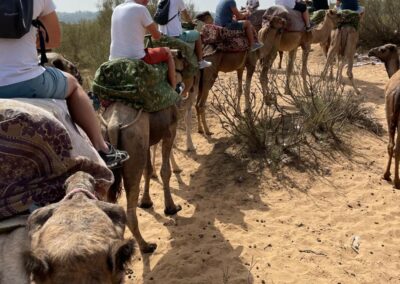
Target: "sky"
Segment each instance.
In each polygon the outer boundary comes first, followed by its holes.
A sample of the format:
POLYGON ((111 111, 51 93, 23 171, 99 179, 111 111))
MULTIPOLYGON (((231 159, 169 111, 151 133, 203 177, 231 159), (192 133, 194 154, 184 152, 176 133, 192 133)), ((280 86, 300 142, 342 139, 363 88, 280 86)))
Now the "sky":
MULTIPOLYGON (((53 0, 57 7, 57 11, 62 12, 90 11, 98 11, 98 6, 99 0, 53 0)), ((195 4, 196 10, 201 11, 215 11, 217 0, 191 0, 195 4)), ((266 8, 274 3, 274 0, 260 0, 260 8, 266 8)), ((237 6, 244 6, 247 0, 236 0, 237 6)))

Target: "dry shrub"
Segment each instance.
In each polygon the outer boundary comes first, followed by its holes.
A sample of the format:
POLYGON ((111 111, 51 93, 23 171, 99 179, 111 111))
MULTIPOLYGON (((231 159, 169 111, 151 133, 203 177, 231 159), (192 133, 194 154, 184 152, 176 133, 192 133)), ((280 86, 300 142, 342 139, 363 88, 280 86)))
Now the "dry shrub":
MULTIPOLYGON (((287 95, 283 89, 285 77, 272 74, 269 80, 268 92, 275 102, 268 106, 261 98, 261 88, 256 79, 252 80, 256 88, 252 90, 250 97, 250 109, 243 112, 237 107, 238 98, 236 92, 237 85, 231 78, 227 81, 218 80, 214 86, 213 93, 212 110, 219 118, 223 128, 233 136, 238 144, 242 146, 239 152, 243 157, 243 151, 249 156, 266 158, 270 165, 277 165, 289 154, 300 156, 300 147, 312 144, 314 140, 332 142, 339 142, 341 135, 355 126, 361 127, 379 135, 383 132, 382 127, 372 115, 372 110, 364 105, 361 98, 334 80, 325 81, 315 77, 308 76, 305 89, 300 75, 293 75, 290 84, 290 90, 287 95)), ((322 143, 327 146, 332 143, 322 143)))
POLYGON ((400 38, 399 34, 400 30, 400 0, 365 0, 363 2, 366 11, 364 19, 361 26, 360 35, 360 42, 362 46, 367 47, 375 46, 391 42, 391 43, 400 44, 400 38))

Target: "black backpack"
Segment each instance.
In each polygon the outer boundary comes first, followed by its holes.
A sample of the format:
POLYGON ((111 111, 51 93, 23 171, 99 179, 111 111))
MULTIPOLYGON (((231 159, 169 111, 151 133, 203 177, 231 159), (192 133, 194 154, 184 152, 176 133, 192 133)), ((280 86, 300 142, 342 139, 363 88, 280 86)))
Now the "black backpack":
POLYGON ((168 18, 169 14, 170 0, 161 0, 157 6, 156 12, 155 12, 154 16, 154 20, 157 24, 161 25, 165 25, 179 15, 179 12, 171 18, 170 19, 168 18))
POLYGON ((0 38, 14 39, 18 39, 20 38, 30 31, 31 25, 35 26, 39 31, 39 35, 41 58, 41 66, 48 61, 45 54, 45 41, 48 42, 49 40, 47 31, 43 24, 37 19, 33 21, 33 10, 34 0, 0 0, 0 38), (43 35, 44 30, 46 37, 45 39, 43 35))

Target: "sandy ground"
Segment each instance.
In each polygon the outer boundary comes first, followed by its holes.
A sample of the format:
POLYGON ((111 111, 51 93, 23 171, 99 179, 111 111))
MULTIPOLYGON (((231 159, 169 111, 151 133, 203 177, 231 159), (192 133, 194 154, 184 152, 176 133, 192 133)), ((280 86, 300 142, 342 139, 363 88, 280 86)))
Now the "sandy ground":
MULTIPOLYGON (((154 208, 149 210, 138 209, 140 227, 145 239, 159 244, 153 255, 142 255, 137 251, 131 266, 133 274, 127 273, 127 283, 320 283, 400 283, 400 191, 393 189, 391 184, 381 179, 386 161, 386 134, 381 138, 363 130, 348 134, 346 150, 328 152, 320 161, 319 170, 311 170, 305 165, 294 168, 286 167, 279 173, 273 174, 267 169, 260 175, 249 174, 246 168, 225 153, 228 135, 223 131, 216 117, 209 113, 208 117, 214 136, 210 139, 196 133, 194 124, 194 141, 197 151, 189 154, 184 149, 183 130, 179 132, 178 147, 175 151, 178 162, 184 172, 171 178, 171 188, 175 202, 183 206, 183 210, 171 218, 164 215, 162 188, 159 180, 152 180, 151 187, 154 208), (351 247, 353 236, 358 236, 360 245, 358 254, 351 247)), ((387 80, 383 65, 367 65, 353 69, 355 77, 367 104, 374 108, 375 114, 385 127, 383 87, 387 80)), ((316 49, 310 59, 311 71, 324 58, 316 49)), ((124 196, 120 202, 125 205, 124 196)))

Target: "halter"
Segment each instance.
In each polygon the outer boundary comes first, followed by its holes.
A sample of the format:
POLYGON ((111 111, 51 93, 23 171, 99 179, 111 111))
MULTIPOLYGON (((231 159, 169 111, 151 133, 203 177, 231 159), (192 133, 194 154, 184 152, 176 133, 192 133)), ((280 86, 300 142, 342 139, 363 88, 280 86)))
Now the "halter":
POLYGON ((75 188, 69 192, 62 200, 63 201, 69 200, 72 199, 73 195, 77 194, 78 193, 83 193, 90 199, 94 200, 98 200, 98 198, 93 193, 86 189, 82 188, 75 188))

